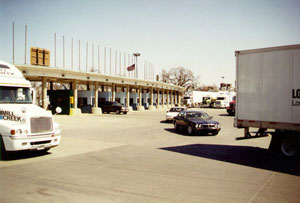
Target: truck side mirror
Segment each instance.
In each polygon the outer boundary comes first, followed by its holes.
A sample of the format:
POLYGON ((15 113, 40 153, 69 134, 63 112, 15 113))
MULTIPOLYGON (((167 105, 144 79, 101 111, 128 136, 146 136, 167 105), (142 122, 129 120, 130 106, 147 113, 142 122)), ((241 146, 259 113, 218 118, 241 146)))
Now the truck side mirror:
POLYGON ((31 87, 30 90, 32 98, 32 104, 35 104, 36 100, 36 93, 35 89, 31 87))
POLYGON ((57 106, 55 110, 57 114, 61 113, 62 111, 61 107, 58 106, 58 108, 57 106))

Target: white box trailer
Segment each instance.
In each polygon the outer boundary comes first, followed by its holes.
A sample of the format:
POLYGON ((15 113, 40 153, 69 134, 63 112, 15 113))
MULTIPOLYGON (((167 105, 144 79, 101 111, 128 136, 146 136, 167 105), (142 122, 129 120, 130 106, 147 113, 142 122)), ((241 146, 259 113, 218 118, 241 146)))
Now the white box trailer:
POLYGON ((237 100, 236 107, 235 127, 241 128, 245 128, 245 133, 244 138, 251 137, 249 130, 250 127, 260 128, 255 136, 263 135, 267 129, 274 129, 270 146, 270 149, 275 149, 280 150, 285 156, 294 156, 299 153, 300 149, 300 71, 300 45, 291 45, 286 46, 240 51, 236 51, 237 100))
POLYGON ((189 91, 185 93, 184 98, 183 100, 185 105, 189 106, 193 106, 194 107, 199 106, 203 103, 204 99, 210 99, 208 100, 214 99, 218 98, 217 97, 218 92, 199 91, 198 91, 189 91))

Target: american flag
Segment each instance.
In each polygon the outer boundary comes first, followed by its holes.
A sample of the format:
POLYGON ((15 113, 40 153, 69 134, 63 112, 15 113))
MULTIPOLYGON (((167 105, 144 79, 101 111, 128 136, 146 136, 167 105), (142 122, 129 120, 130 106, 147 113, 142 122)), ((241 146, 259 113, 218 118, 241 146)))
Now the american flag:
POLYGON ((135 64, 132 65, 127 67, 127 71, 131 71, 135 70, 135 64))

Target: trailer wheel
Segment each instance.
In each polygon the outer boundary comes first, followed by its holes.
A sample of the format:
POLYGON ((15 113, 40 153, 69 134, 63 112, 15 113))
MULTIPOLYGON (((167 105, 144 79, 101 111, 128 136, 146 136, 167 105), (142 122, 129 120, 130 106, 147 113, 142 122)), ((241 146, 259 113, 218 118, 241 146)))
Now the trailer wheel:
POLYGON ((287 137, 282 139, 280 147, 282 154, 288 157, 293 157, 298 153, 299 147, 297 141, 297 140, 292 137, 287 137))

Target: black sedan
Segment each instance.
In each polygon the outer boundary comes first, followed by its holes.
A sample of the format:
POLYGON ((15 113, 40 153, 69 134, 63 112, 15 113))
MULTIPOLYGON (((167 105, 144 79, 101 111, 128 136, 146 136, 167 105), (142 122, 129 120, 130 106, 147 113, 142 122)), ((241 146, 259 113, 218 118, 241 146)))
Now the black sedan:
POLYGON ((182 111, 177 115, 179 116, 174 117, 174 127, 176 131, 181 130, 181 129, 186 130, 189 135, 196 133, 206 134, 210 133, 214 135, 217 135, 221 129, 220 123, 211 119, 213 118, 206 113, 201 111, 182 111))

